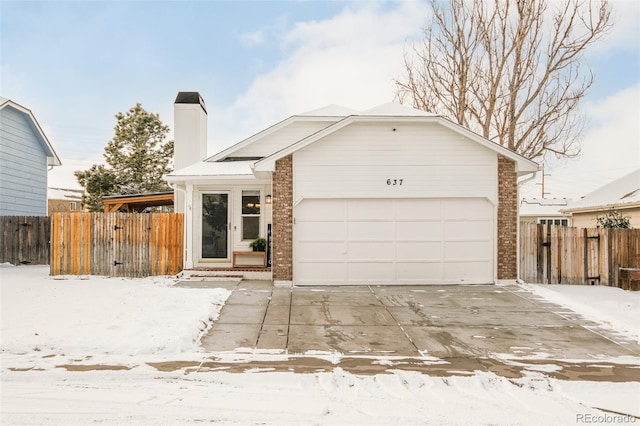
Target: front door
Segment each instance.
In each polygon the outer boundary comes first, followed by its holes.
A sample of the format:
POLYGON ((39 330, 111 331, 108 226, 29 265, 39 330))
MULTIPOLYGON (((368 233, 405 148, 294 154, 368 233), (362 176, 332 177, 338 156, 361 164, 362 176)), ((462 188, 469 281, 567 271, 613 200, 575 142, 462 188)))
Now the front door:
POLYGON ((208 259, 213 260, 222 260, 229 259, 229 193, 208 193, 202 195, 202 224, 201 258, 204 260, 208 259))

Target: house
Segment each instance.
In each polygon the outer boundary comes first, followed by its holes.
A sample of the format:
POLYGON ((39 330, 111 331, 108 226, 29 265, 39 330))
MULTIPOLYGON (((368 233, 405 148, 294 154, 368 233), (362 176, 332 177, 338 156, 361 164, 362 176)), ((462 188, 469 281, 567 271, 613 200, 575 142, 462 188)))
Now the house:
POLYGON ((79 189, 53 188, 49 187, 48 190, 48 214, 59 212, 69 212, 82 211, 82 196, 85 191, 79 189))
POLYGON ((563 226, 570 226, 570 218, 562 214, 560 210, 567 207, 571 200, 566 198, 523 198, 520 203, 519 212, 521 222, 544 224, 551 224, 563 226))
POLYGON ((51 144, 31 111, 23 106, 4 98, 0 98, 0 215, 7 216, 47 216, 47 193, 48 171, 51 167, 62 165, 51 144))
POLYGON ((562 210, 562 213, 571 216, 572 225, 576 227, 597 227, 597 217, 604 217, 609 210, 614 209, 620 213, 625 217, 630 217, 630 225, 634 228, 640 228, 640 168, 586 195, 585 197, 570 204, 568 208, 562 210))
POLYGON ((248 251, 251 240, 271 234, 271 272, 275 285, 297 285, 493 283, 517 278, 518 223, 518 179, 536 173, 539 165, 440 116, 396 104, 386 104, 362 113, 334 105, 288 118, 206 159, 206 107, 198 92, 179 92, 174 105, 175 171, 165 177, 176 192, 176 211, 185 213, 185 268, 232 267, 235 255, 248 251))

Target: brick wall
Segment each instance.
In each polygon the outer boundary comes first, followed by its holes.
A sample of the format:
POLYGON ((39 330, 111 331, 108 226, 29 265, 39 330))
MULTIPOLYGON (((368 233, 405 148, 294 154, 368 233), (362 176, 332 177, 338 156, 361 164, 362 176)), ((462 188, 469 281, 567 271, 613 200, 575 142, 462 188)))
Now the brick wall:
POLYGON ((273 205, 272 230, 272 273, 274 281, 291 281, 292 277, 293 261, 292 257, 293 235, 293 169, 292 171, 293 160, 291 155, 276 161, 276 166, 273 176, 272 207, 273 205))
POLYGON ((500 155, 498 157, 498 212, 497 216, 498 224, 498 242, 497 279, 517 279, 517 223, 518 219, 517 212, 517 176, 514 162, 500 155))

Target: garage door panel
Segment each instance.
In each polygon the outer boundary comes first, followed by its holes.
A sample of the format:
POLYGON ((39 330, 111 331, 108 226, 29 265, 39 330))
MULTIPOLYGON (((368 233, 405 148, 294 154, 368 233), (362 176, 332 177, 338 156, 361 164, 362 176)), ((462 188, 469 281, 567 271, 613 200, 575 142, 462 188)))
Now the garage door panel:
POLYGON ((379 241, 372 242, 347 242, 347 261, 385 261, 390 262, 394 260, 395 256, 394 243, 390 241, 383 242, 379 241))
POLYGON ((492 250, 492 244, 488 241, 457 241, 459 242, 449 241, 444 244, 444 256, 445 260, 481 259, 484 261, 488 261, 492 250))
POLYGON ((338 284, 343 282, 346 275, 346 263, 342 262, 299 262, 298 267, 299 271, 297 271, 300 275, 299 284, 338 284))
POLYGON ((416 284, 427 283, 431 281, 436 280, 440 277, 443 277, 443 264, 440 262, 398 262, 396 265, 396 280, 399 282, 416 284))
POLYGON ((296 215, 301 219, 305 221, 344 221, 346 200, 321 199, 317 200, 311 199, 313 200, 306 200, 296 206, 296 215))
POLYGON ((440 222, 430 221, 432 222, 396 222, 396 228, 395 232, 396 236, 396 241, 441 241, 443 237, 443 232, 442 223, 440 222))
POLYGON ((396 260, 401 261, 409 260, 412 261, 439 261, 443 258, 442 247, 442 243, 438 241, 436 242, 396 242, 396 260))
POLYGON ((479 261, 475 262, 471 261, 465 262, 450 262, 444 264, 444 277, 445 281, 452 282, 458 281, 462 283, 490 283, 493 281, 489 279, 491 275, 486 261, 479 261))
POLYGON ((406 199, 408 200, 396 200, 396 220, 401 221, 441 220, 442 214, 442 201, 440 200, 406 199))
POLYGON ((491 239, 491 231, 487 221, 470 221, 466 222, 460 221, 453 221, 451 222, 446 222, 444 226, 445 235, 444 237, 445 241, 475 241, 479 240, 486 241, 491 239))
POLYGON ((296 225, 297 241, 335 241, 344 242, 346 235, 346 225, 342 222, 298 222, 296 225))
POLYGON ((387 220, 391 221, 394 217, 394 205, 392 200, 349 200, 347 204, 347 221, 387 220))
POLYGON ((443 211, 444 217, 448 220, 467 220, 490 219, 493 217, 493 207, 487 200, 481 199, 456 199, 452 200, 443 200, 443 211))
POLYGON ((344 262, 346 255, 345 244, 343 241, 335 242, 330 241, 328 242, 312 241, 314 242, 301 242, 297 244, 295 256, 300 262, 320 262, 333 261, 344 262))
POLYGON ((395 281, 395 274, 394 267, 392 262, 359 262, 349 262, 347 265, 348 283, 355 284, 382 283, 382 282, 387 283, 395 281))
POLYGON ((393 222, 350 222, 347 226, 347 237, 349 241, 392 241, 395 237, 395 227, 393 222))

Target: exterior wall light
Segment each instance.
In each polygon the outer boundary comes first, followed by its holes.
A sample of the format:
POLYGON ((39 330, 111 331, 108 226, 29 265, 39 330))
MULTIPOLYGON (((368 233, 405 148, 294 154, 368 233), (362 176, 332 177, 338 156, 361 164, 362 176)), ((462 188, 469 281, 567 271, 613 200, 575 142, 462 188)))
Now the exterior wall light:
POLYGON ((270 195, 266 195, 265 200, 266 204, 272 204, 272 196, 270 195))

